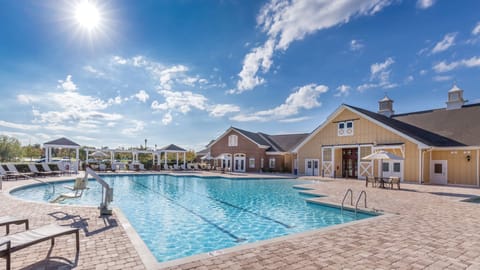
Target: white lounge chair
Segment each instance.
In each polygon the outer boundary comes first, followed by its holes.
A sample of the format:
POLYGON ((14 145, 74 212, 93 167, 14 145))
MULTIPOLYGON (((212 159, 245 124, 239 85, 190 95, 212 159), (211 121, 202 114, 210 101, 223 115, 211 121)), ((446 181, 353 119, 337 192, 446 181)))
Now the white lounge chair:
POLYGON ((35 164, 30 163, 29 165, 28 163, 28 166, 31 172, 32 172, 37 176, 45 177, 51 175, 51 173, 43 171, 39 171, 35 165, 35 164))
POLYGON ((34 173, 30 172, 31 173, 23 172, 19 172, 15 165, 10 163, 6 164, 7 168, 8 168, 9 172, 19 175, 23 176, 24 178, 33 177, 34 175, 34 173))
POLYGON ((25 177, 17 173, 12 172, 8 170, 8 171, 4 169, 3 165, 0 165, 0 175, 2 175, 3 179, 7 180, 10 179, 18 179, 20 177, 25 177))
POLYGON ((76 234, 76 248, 77 254, 79 251, 79 229, 75 228, 60 226, 56 224, 50 224, 38 228, 0 237, 0 257, 6 258, 6 270, 11 270, 11 254, 14 252, 44 241, 51 240, 51 245, 53 246, 55 242, 55 238, 61 236, 71 234, 76 234))
POLYGON ((62 171, 58 170, 52 170, 47 163, 44 162, 42 163, 41 164, 45 172, 51 173, 53 175, 61 175, 62 173, 62 171))
POLYGON ((84 177, 77 177, 75 180, 74 185, 73 187, 69 186, 64 186, 64 188, 66 188, 72 191, 73 192, 64 193, 59 196, 50 202, 54 203, 58 203, 68 199, 78 198, 82 196, 85 189, 88 189, 87 185, 88 183, 88 178, 84 177))

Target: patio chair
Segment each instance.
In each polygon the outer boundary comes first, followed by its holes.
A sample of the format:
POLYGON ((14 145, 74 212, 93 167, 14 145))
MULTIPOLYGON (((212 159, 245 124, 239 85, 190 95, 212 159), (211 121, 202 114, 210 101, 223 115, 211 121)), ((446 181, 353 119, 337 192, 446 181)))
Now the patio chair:
POLYGON ((11 254, 15 252, 44 241, 51 240, 51 246, 53 247, 56 237, 72 234, 76 234, 76 248, 77 254, 79 251, 79 229, 75 228, 60 226, 56 224, 50 224, 38 228, 17 233, 0 237, 0 257, 6 258, 6 270, 11 270, 11 254))
POLYGON ((6 235, 8 235, 10 231, 10 225, 18 225, 25 224, 25 230, 28 230, 29 228, 29 223, 28 219, 18 218, 10 216, 1 216, 0 219, 0 226, 6 226, 6 235))
POLYGON ((368 187, 368 183, 372 183, 372 187, 376 187, 376 178, 371 176, 366 176, 366 187, 368 187))
POLYGON ((58 203, 63 201, 67 199, 80 198, 83 194, 84 190, 88 189, 87 184, 88 184, 88 180, 83 177, 77 177, 75 180, 74 185, 73 187, 69 186, 64 186, 64 188, 68 189, 72 192, 64 193, 60 194, 58 197, 51 201, 51 203, 58 203))
POLYGON ((52 175, 56 175, 58 176, 62 174, 62 171, 58 170, 52 170, 49 165, 50 164, 48 164, 44 162, 42 164, 41 162, 42 168, 43 166, 44 171, 51 173, 52 175))
POLYGON ((7 167, 10 169, 8 170, 22 175, 26 178, 33 177, 35 174, 29 170, 27 165, 25 164, 7 164, 7 167))
POLYGON ((390 183, 390 188, 393 189, 394 184, 396 184, 398 189, 400 190, 400 177, 389 177, 388 182, 389 185, 390 183))
POLYGON ((11 172, 7 170, 3 167, 5 165, 0 165, 0 174, 4 180, 15 179, 19 178, 17 177, 23 177, 19 174, 18 174, 11 172))
POLYGON ((39 171, 37 167, 36 168, 35 164, 30 163, 29 165, 28 163, 28 167, 32 173, 33 172, 35 175, 36 176, 45 177, 51 175, 49 172, 41 171, 39 171))

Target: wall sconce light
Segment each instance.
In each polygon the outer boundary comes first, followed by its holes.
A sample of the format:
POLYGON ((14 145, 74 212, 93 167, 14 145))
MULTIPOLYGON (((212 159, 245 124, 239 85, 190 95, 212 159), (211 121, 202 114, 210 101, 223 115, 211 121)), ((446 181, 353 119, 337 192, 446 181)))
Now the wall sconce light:
POLYGON ((453 154, 457 154, 457 151, 451 151, 450 154, 455 155, 453 154))
POLYGON ((471 158, 471 155, 466 155, 467 162, 470 162, 471 158))

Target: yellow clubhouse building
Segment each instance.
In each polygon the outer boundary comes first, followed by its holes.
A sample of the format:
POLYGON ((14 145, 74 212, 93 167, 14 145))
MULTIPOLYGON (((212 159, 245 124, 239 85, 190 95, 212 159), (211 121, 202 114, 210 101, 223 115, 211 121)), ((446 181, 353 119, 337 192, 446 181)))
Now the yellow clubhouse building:
POLYGON ((365 179, 366 176, 399 176, 401 181, 437 184, 480 186, 479 170, 480 166, 479 154, 480 150, 480 103, 467 104, 463 96, 463 90, 454 85, 448 92, 448 97, 445 108, 401 114, 394 113, 392 100, 386 96, 379 103, 379 111, 375 112, 344 104, 340 106, 316 129, 292 150, 295 157, 293 166, 300 175, 317 175, 329 177, 365 179), (386 150, 404 159, 402 160, 369 161, 361 159, 377 150, 386 150))

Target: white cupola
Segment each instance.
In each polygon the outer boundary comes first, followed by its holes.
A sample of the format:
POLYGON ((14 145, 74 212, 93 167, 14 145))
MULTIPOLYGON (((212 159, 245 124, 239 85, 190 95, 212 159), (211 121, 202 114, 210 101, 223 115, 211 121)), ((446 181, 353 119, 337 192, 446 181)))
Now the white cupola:
POLYGON ((379 109, 378 113, 383 115, 387 117, 391 117, 394 113, 393 108, 393 102, 395 101, 391 100, 385 93, 385 97, 379 101, 379 109))
POLYGON ((448 91, 448 101, 446 102, 447 106, 447 110, 459 109, 465 104, 465 100, 463 98, 463 90, 459 88, 458 88, 456 84, 454 84, 452 88, 448 91))

